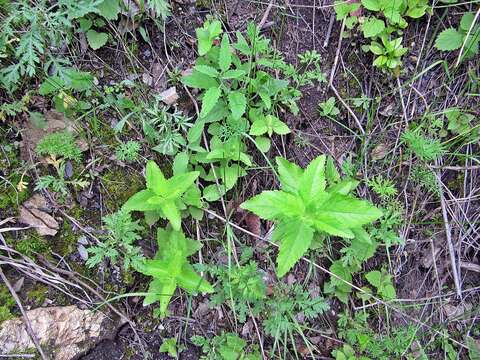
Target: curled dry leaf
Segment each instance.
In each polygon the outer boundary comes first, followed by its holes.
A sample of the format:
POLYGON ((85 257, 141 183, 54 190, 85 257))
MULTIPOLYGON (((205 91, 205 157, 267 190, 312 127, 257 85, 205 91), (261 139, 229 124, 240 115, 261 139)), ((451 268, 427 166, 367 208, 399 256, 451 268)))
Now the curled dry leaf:
POLYGON ((371 157, 373 161, 375 161, 383 159, 386 155, 388 151, 388 149, 387 145, 383 143, 379 143, 373 149, 371 153, 371 157))
POLYGON ((35 194, 20 206, 20 213, 18 221, 22 223, 30 226, 36 229, 37 233, 42 236, 46 235, 50 236, 54 236, 57 232, 59 228, 59 224, 51 215, 47 213, 48 209, 46 199, 40 194, 35 194))
POLYGON ((171 87, 166 90, 160 93, 159 96, 160 100, 166 104, 167 105, 174 105, 177 101, 179 97, 178 95, 175 87, 171 87))

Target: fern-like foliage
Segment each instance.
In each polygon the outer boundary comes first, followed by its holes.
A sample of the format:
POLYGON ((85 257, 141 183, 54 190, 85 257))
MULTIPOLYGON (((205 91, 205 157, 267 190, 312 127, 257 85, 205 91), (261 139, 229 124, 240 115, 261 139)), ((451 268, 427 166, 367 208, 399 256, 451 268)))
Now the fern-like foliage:
POLYGON ((81 158, 81 150, 75 142, 75 137, 71 133, 67 132, 56 132, 51 134, 46 135, 38 144, 36 148, 36 152, 40 155, 49 155, 57 157, 62 157, 62 159, 79 161, 81 158))

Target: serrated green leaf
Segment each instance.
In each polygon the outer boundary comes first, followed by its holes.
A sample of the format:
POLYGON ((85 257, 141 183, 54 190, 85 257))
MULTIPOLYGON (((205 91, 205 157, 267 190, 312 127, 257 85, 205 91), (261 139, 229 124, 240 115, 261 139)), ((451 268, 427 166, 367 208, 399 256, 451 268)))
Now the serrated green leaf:
POLYGON ((474 20, 475 16, 473 12, 466 12, 462 17, 460 23, 460 29, 462 29, 466 34, 470 28, 474 20))
POLYGON ((168 200, 161 203, 160 206, 161 209, 166 218, 170 221, 172 228, 176 231, 180 231, 181 227, 181 216, 179 211, 175 203, 171 200, 168 200))
POLYGON ((382 216, 382 212, 374 206, 366 201, 360 200, 340 194, 336 193, 328 197, 327 200, 322 203, 318 206, 316 214, 320 220, 330 219, 342 222, 346 228, 355 228, 374 221, 382 216))
POLYGON ((368 10, 373 11, 380 11, 381 8, 379 0, 361 0, 362 5, 368 10))
POLYGON ((97 6, 98 12, 101 16, 108 20, 112 21, 117 20, 119 14, 121 9, 120 8, 119 0, 104 0, 102 3, 97 6))
POLYGON ((326 183, 325 174, 325 169, 326 155, 320 155, 309 164, 305 170, 299 182, 299 193, 302 197, 306 203, 312 201, 316 201, 317 196, 325 190, 326 183))
POLYGON ((220 98, 221 92, 220 88, 216 87, 212 87, 207 90, 203 96, 202 101, 202 108, 200 113, 200 117, 205 117, 214 107, 217 103, 219 98, 220 98))
POLYGON ((166 181, 164 176, 162 172, 158 166, 155 162, 151 160, 147 162, 146 169, 145 174, 146 172, 146 187, 154 192, 156 194, 161 196, 162 192, 166 185, 166 181))
POLYGON ((283 191, 264 191, 260 194, 255 196, 240 205, 241 208, 252 212, 265 219, 272 220, 290 217, 300 216, 305 210, 304 205, 298 197, 283 191))
POLYGON ((378 271, 374 270, 376 271, 371 271, 365 275, 365 277, 370 284, 376 288, 379 288, 381 285, 381 280, 382 276, 380 271, 378 271))
POLYGON ((280 242, 279 253, 277 259, 277 275, 280 277, 284 276, 303 255, 309 248, 314 234, 314 229, 299 220, 292 220, 288 221, 280 221, 275 229, 275 234, 271 237, 280 242))
POLYGON ((231 57, 230 44, 229 39, 227 34, 224 34, 221 42, 219 54, 219 61, 218 59, 219 66, 222 72, 226 72, 229 68, 231 64, 231 57))
POLYGON ((303 174, 303 169, 296 165, 281 157, 276 157, 277 168, 279 175, 279 179, 283 190, 294 193, 298 191, 299 186, 299 182, 303 174))
POLYGON ((208 89, 214 87, 218 87, 218 82, 212 77, 195 70, 193 70, 191 74, 186 76, 182 77, 181 82, 185 85, 194 88, 204 89, 208 89))
POLYGON ((158 208, 157 204, 152 204, 147 201, 156 196, 156 195, 151 189, 147 189, 139 192, 130 197, 127 201, 122 207, 123 210, 127 212, 136 211, 146 211, 157 210, 158 208))
POLYGON ((50 76, 43 82, 39 88, 39 94, 43 96, 52 94, 57 92, 62 89, 65 85, 65 83, 63 79, 58 76, 50 76))
POLYGON ((210 77, 214 78, 218 76, 219 74, 219 72, 214 68, 210 66, 206 65, 197 65, 193 68, 197 71, 210 77))
POLYGON ((181 271, 177 277, 178 285, 190 293, 202 292, 203 293, 214 293, 214 288, 210 284, 194 271, 193 267, 189 263, 184 263, 182 267, 181 271))
POLYGON ((86 32, 86 36, 88 43, 93 50, 96 50, 100 48, 106 44, 108 40, 108 34, 103 32, 98 32, 92 29, 91 29, 86 32))
POLYGON ((272 131, 277 134, 281 135, 285 135, 290 133, 291 132, 287 125, 276 117, 272 115, 267 115, 266 118, 268 124, 272 131))
POLYGON ((187 173, 189 161, 189 156, 187 152, 179 152, 175 157, 173 163, 172 170, 173 168, 173 174, 176 175, 187 173))
POLYGON ((194 171, 175 175, 166 181, 166 184, 164 190, 162 188, 162 196, 168 199, 172 199, 180 197, 190 186, 192 186, 199 175, 199 171, 194 171))
POLYGON ((440 33, 437 37, 435 42, 435 46, 438 50, 445 51, 452 51, 461 48, 463 41, 463 35, 459 32, 453 28, 448 28, 440 33))
POLYGON ((325 176, 327 181, 329 185, 332 185, 339 182, 341 179, 340 175, 336 167, 332 156, 328 156, 327 158, 325 170, 325 176))
POLYGON ((228 98, 229 106, 233 118, 237 120, 241 118, 245 112, 247 102, 245 96, 242 92, 237 91, 233 91, 228 94, 228 98))
POLYGON ((385 27, 384 21, 376 18, 369 18, 362 24, 362 28, 364 36, 364 37, 368 38, 370 37, 374 37, 378 35, 384 31, 385 27))
POLYGON ((243 70, 239 70, 238 69, 234 70, 229 70, 225 72, 222 76, 223 79, 237 79, 244 76, 247 73, 243 70))
POLYGON ((237 41, 234 45, 234 48, 244 55, 249 56, 247 55, 251 55, 251 50, 246 40, 242 34, 240 33, 242 32, 237 31, 236 34, 237 41))
POLYGON ((255 138, 255 144, 258 150, 259 150, 264 153, 268 152, 271 146, 271 141, 269 138, 261 136, 255 138))
POLYGON ((249 133, 250 135, 255 136, 259 136, 264 134, 267 133, 268 129, 266 121, 264 116, 260 117, 252 123, 249 133))

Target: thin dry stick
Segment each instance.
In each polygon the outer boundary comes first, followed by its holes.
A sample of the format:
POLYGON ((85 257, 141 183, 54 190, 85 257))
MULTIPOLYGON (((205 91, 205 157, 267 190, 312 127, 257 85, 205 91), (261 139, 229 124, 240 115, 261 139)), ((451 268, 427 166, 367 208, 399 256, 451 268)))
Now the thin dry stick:
MULTIPOLYGON (((354 289, 362 293, 367 294, 378 303, 383 305, 404 316, 419 325, 427 327, 429 329, 437 335, 447 339, 453 343, 465 349, 468 349, 468 347, 454 339, 435 329, 426 323, 418 319, 403 312, 390 304, 375 296, 367 292, 363 289, 344 279, 318 264, 304 257, 299 258, 308 263, 322 271, 352 287, 354 289)), ((242 232, 260 240, 265 241, 274 246, 278 247, 279 245, 273 242, 266 237, 263 237, 253 233, 245 229, 240 226, 235 224, 215 213, 215 212, 208 209, 204 209, 204 211, 223 222, 242 232)))
POLYGON ((0 276, 6 285, 11 294, 20 310, 25 323, 25 327, 28 334, 34 344, 42 359, 47 360, 49 359, 44 353, 34 332, 31 326, 31 323, 18 296, 9 281, 4 274, 2 269, 0 265, 0 276))
POLYGON ((345 25, 345 21, 343 19, 339 39, 339 41, 333 66, 331 72, 329 82, 329 86, 332 90, 338 99, 347 110, 351 114, 355 121, 362 134, 364 135, 365 131, 362 126, 360 121, 354 112, 342 98, 333 84, 333 80, 336 70, 338 63, 342 43, 343 33, 345 25))
MULTIPOLYGON (((461 48, 456 62, 455 67, 458 67, 462 58, 465 46, 468 41, 468 40, 473 29, 480 14, 480 7, 479 7, 473 20, 467 33, 464 41, 461 48)), ((470 43, 473 44, 474 44, 474 42, 470 43)))
POLYGON ((258 25, 258 28, 261 29, 262 29, 268 17, 273 5, 273 0, 271 0, 261 20, 258 25))
POLYGON ((449 223, 447 211, 447 205, 444 197, 443 190, 441 183, 440 177, 438 173, 435 173, 438 187, 440 191, 440 197, 442 213, 446 235, 447 242, 453 276, 455 286, 457 295, 462 300, 462 294, 460 281, 455 254, 454 246, 452 241, 451 230, 449 223))

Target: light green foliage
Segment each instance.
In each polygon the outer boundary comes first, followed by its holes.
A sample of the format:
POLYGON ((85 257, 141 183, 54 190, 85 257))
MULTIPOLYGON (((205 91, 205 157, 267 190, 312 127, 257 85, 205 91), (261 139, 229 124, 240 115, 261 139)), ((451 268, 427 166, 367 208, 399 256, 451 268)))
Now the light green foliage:
POLYGON ((181 211, 186 209, 188 205, 201 208, 199 189, 193 184, 199 175, 198 171, 180 173, 175 175, 169 179, 166 179, 157 164, 153 161, 148 161, 146 168, 146 189, 139 192, 134 195, 123 205, 122 209, 127 212, 134 211, 140 211, 148 213, 148 216, 159 217, 165 218, 169 220, 174 230, 179 231, 181 227, 181 211))
POLYGON ((204 354, 199 360, 260 360, 262 355, 255 349, 248 351, 246 348, 247 344, 246 341, 241 338, 236 334, 232 333, 222 333, 222 334, 211 339, 208 339, 202 336, 193 336, 191 339, 194 344, 202 348, 204 354))
POLYGON ((276 339, 284 339, 291 338, 291 334, 295 331, 298 331, 297 317, 301 314, 308 320, 313 320, 328 310, 329 306, 325 299, 319 295, 313 296, 302 288, 300 285, 293 285, 289 286, 282 283, 277 283, 273 289, 273 294, 266 303, 264 312, 266 315, 262 323, 266 333, 276 339))
POLYGON ((81 113, 92 108, 91 103, 80 98, 81 95, 91 95, 91 89, 95 78, 88 72, 79 71, 72 68, 63 68, 61 72, 56 75, 48 76, 40 86, 38 90, 39 94, 43 96, 53 96, 53 100, 57 111, 64 113, 67 117, 71 117, 77 113, 81 113))
POLYGON ((380 297, 385 300, 391 300, 396 298, 396 292, 394 287, 392 283, 391 275, 390 275, 384 270, 380 271, 376 270, 375 271, 371 271, 366 274, 365 277, 369 283, 373 286, 380 297))
POLYGON ((347 29, 351 30, 358 24, 365 39, 372 39, 370 46, 363 46, 363 50, 370 51, 377 56, 373 64, 382 69, 394 70, 398 69, 401 64, 401 58, 408 51, 402 44, 402 32, 408 25, 406 18, 417 19, 423 17, 430 8, 428 0, 361 0, 360 3, 353 3, 337 0, 335 3, 335 9, 337 16, 337 20, 344 20, 347 29), (358 17, 360 13, 362 16, 358 17))
POLYGON ((108 34, 103 32, 98 32, 92 29, 90 29, 86 32, 86 36, 88 43, 93 50, 96 50, 102 47, 107 43, 108 39, 108 34))
POLYGON ((397 194, 397 190, 394 183, 391 179, 384 178, 382 175, 379 175, 367 180, 367 185, 383 200, 387 200, 393 198, 397 194))
POLYGON ((422 165, 418 165, 413 166, 410 175, 411 178, 414 183, 422 188, 423 191, 430 192, 434 194, 438 197, 440 196, 440 189, 439 189, 435 173, 430 169, 422 165))
POLYGON ((141 108, 137 109, 141 118, 143 131, 147 139, 153 146, 153 150, 165 155, 175 155, 182 147, 186 145, 185 138, 185 134, 192 125, 190 122, 191 118, 187 117, 180 111, 175 109, 172 113, 168 107, 161 105, 161 100, 157 97, 154 103, 150 105, 145 109, 141 108))
POLYGON ((238 266, 230 269, 223 266, 207 266, 206 269, 220 281, 215 289, 215 293, 211 298, 211 304, 217 306, 225 303, 229 304, 231 309, 238 315, 239 322, 244 323, 252 307, 254 313, 259 313, 263 305, 263 301, 266 295, 266 286, 257 268, 257 264, 252 260, 247 264, 238 266))
POLYGON ((123 261, 125 272, 129 269, 131 265, 135 267, 144 260, 141 248, 135 245, 135 242, 141 238, 140 232, 143 231, 143 227, 139 225, 139 221, 133 221, 130 214, 122 210, 102 218, 108 235, 103 236, 100 243, 92 247, 88 248, 89 257, 85 265, 91 268, 96 266, 107 258, 112 264, 116 264, 121 257, 123 261))
POLYGON ((368 243, 370 238, 364 232, 361 226, 376 220, 382 215, 381 211, 365 201, 359 200, 349 194, 357 185, 356 181, 348 180, 340 181, 335 168, 329 167, 329 171, 325 171, 326 156, 322 155, 314 159, 304 170, 282 158, 276 158, 282 190, 276 191, 265 191, 242 204, 241 207, 254 213, 262 218, 275 221, 276 224, 272 239, 279 242, 279 254, 277 258, 277 276, 284 276, 298 260, 305 254, 312 244, 314 236, 337 236, 347 239, 354 239, 360 232, 368 243))
POLYGON ((379 333, 377 329, 371 329, 367 323, 368 314, 364 312, 357 312, 354 319, 346 313, 340 314, 337 324, 339 337, 347 343, 347 346, 336 350, 331 354, 338 359, 386 360, 403 358, 410 359, 416 358, 421 359, 427 359, 422 349, 417 350, 415 357, 411 348, 412 342, 416 340, 417 330, 414 326, 403 327, 399 326, 394 326, 388 334, 381 332, 379 333), (350 355, 350 357, 340 357, 343 355, 350 355))
POLYGON ((115 154, 117 159, 121 161, 133 161, 137 160, 139 156, 139 152, 141 147, 139 142, 137 141, 129 141, 125 143, 121 143, 117 148, 115 154))
MULTIPOLYGON (((2 7, 2 31, 0 35, 0 57, 6 60, 6 65, 0 72, 0 84, 10 91, 21 85, 22 78, 36 76, 41 67, 53 69, 57 76, 65 65, 69 65, 68 60, 57 58, 58 49, 65 45, 70 45, 75 31, 84 32, 88 43, 93 50, 99 49, 107 43, 109 35, 105 30, 108 21, 118 20, 120 13, 126 6, 125 2, 118 0, 83 0, 79 1, 67 0, 58 0, 53 7, 48 1, 42 0, 34 2, 23 0, 7 1, 2 7)), ((146 4, 142 1, 140 13, 134 21, 141 21, 140 17, 150 13, 159 18, 165 19, 169 14, 169 5, 167 0, 148 0, 146 4), (154 12, 144 11, 148 9, 154 12)))
POLYGON ((411 130, 409 129, 404 132, 401 136, 402 143, 406 144, 409 150, 415 155, 422 160, 427 161, 433 161, 437 159, 442 156, 445 152, 443 145, 436 139, 429 138, 424 135, 423 134, 420 129, 411 130))
POLYGON ((218 38, 218 36, 222 33, 221 24, 217 19, 213 21, 206 21, 202 28, 197 28, 196 32, 198 43, 198 47, 199 55, 202 56, 208 53, 212 46, 214 40, 218 38))
POLYGON ((206 171, 201 171, 201 179, 213 183, 205 187, 203 194, 205 199, 209 201, 217 200, 235 186, 239 178, 246 175, 245 167, 252 166, 251 158, 246 153, 246 140, 253 140, 260 151, 267 152, 270 148, 271 142, 270 138, 273 134, 284 135, 290 132, 288 126, 277 117, 281 106, 296 114, 298 110, 296 103, 301 94, 298 88, 316 80, 323 81, 324 77, 320 70, 320 55, 312 51, 299 55, 301 71, 284 61, 280 54, 270 46, 270 41, 264 37, 253 23, 248 24, 245 37, 241 32, 236 32, 236 41, 232 42, 227 34, 223 34, 219 21, 206 21, 203 28, 197 30, 199 56, 190 74, 182 78, 183 85, 201 90, 201 105, 200 116, 189 130, 187 147, 193 151, 190 161, 195 166, 201 166, 206 171), (205 126, 210 136, 208 151, 200 144, 205 126), (272 69, 280 75, 274 77, 272 69), (219 45, 214 44, 214 40, 219 40, 219 45))
POLYGON ((40 155, 46 155, 51 156, 57 158, 62 158, 65 160, 69 160, 80 161, 82 156, 81 150, 75 142, 75 136, 69 132, 56 132, 47 135, 39 142, 36 148, 36 152, 40 155))
POLYGON ((470 142, 475 142, 479 140, 480 134, 480 126, 474 124, 476 117, 473 115, 458 108, 454 107, 453 108, 449 108, 444 111, 446 117, 448 122, 447 130, 451 131, 453 134, 462 136, 466 138, 470 142))
POLYGON ((458 29, 448 28, 442 31, 437 37, 435 42, 435 46, 438 50, 445 51, 451 51, 459 49, 464 45, 464 50, 463 55, 465 59, 471 59, 478 53, 480 41, 480 25, 473 23, 475 17, 473 12, 467 12, 462 16, 459 27, 458 29))
POLYGON ((466 338, 466 344, 468 347, 468 351, 469 359, 472 360, 479 360, 480 358, 480 346, 479 346, 477 341, 476 341, 471 337, 470 336, 466 338))
POLYGON ((170 5, 168 1, 169 0, 147 0, 148 7, 154 11, 154 13, 155 17, 160 18, 164 20, 171 14, 170 5))
POLYGON ((0 286, 0 323, 1 323, 6 320, 13 318, 14 316, 11 311, 15 307, 16 303, 14 299, 11 295, 7 287, 2 283, 0 286))
POLYGON ((330 98, 325 101, 326 102, 321 102, 319 105, 320 114, 327 117, 330 116, 335 116, 339 114, 340 112, 338 108, 335 105, 336 102, 334 97, 330 97, 330 98))
POLYGON ((199 275, 194 270, 187 258, 198 251, 201 247, 200 243, 190 239, 186 238, 182 232, 169 229, 157 229, 157 236, 158 249, 155 259, 149 259, 135 266, 138 271, 149 276, 153 277, 143 303, 146 306, 158 301, 159 305, 158 314, 162 317, 166 316, 168 304, 177 287, 181 288, 192 294, 200 292, 211 293, 214 291, 213 287, 199 275))
POLYGON ((160 347, 159 350, 160 353, 168 353, 169 356, 174 357, 176 358, 178 354, 177 347, 177 342, 176 338, 167 338, 169 339, 164 339, 163 342, 160 347))
POLYGON ((401 37, 390 40, 386 35, 380 37, 381 42, 373 41, 369 47, 370 51, 377 56, 377 57, 373 63, 376 67, 383 68, 394 69, 398 67, 401 63, 401 57, 407 52, 407 48, 402 46, 402 39, 401 37))

